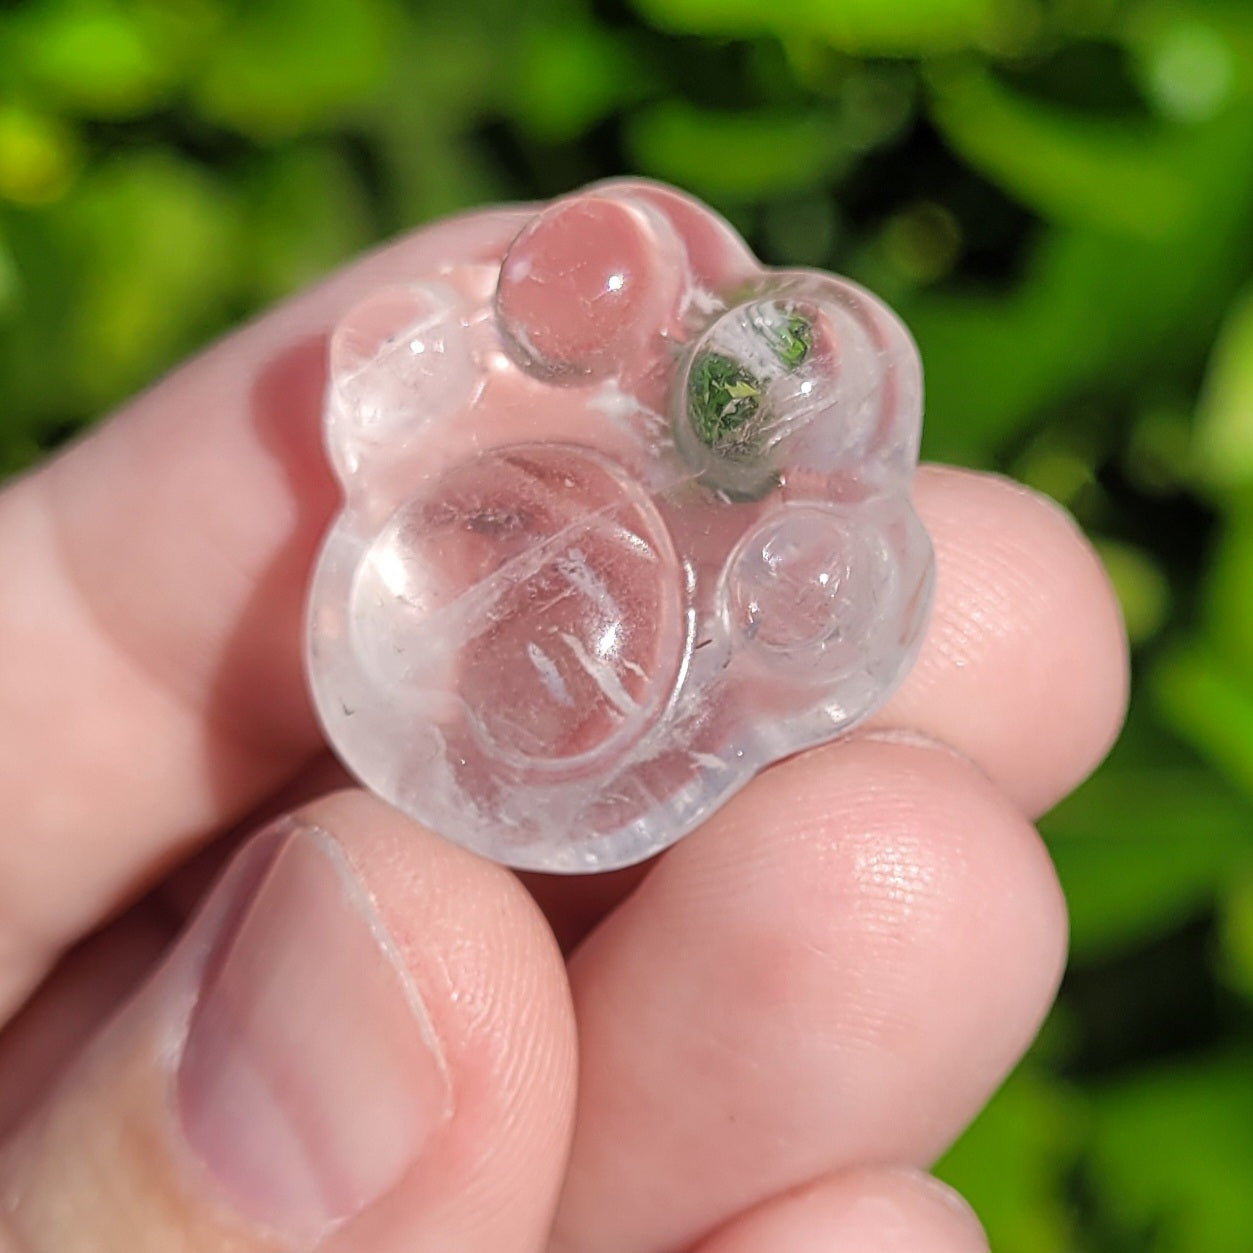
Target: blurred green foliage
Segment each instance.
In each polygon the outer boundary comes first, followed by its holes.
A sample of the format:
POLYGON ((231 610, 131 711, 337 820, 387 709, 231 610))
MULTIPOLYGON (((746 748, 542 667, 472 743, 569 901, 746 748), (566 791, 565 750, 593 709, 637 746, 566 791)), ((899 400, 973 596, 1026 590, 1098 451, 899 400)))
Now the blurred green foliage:
POLYGON ((389 233, 472 203, 561 193, 592 177, 633 171, 674 181, 713 201, 770 262, 824 265, 855 276, 895 302, 917 333, 929 375, 928 454, 1010 472, 1069 506, 1098 544, 1123 600, 1136 651, 1135 700, 1126 736, 1100 774, 1043 822, 1073 911, 1073 961, 1057 1008, 1034 1051, 942 1167, 985 1214, 995 1246, 1025 1253, 1248 1253, 1253 1243, 1253 9, 1245 0, 554 0, 318 0, 29 0, 0 8, 0 472, 16 471, 213 334, 389 233))

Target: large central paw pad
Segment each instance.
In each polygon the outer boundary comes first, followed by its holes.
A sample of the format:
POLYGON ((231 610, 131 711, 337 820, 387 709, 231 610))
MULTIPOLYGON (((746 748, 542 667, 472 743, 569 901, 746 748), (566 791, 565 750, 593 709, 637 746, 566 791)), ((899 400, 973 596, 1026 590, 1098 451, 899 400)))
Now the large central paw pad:
POLYGON ((908 333, 883 303, 850 282, 817 272, 764 270, 722 220, 691 200, 658 185, 619 182, 557 202, 530 220, 497 263, 457 262, 415 282, 377 292, 343 319, 332 340, 326 423, 328 445, 348 499, 326 540, 311 589, 309 640, 311 689, 332 745, 367 786, 445 836, 512 866, 568 872, 610 869, 644 859, 689 832, 761 769, 791 752, 830 739, 881 704, 912 662, 926 619, 933 577, 932 547, 909 502, 922 407, 919 362, 908 333))

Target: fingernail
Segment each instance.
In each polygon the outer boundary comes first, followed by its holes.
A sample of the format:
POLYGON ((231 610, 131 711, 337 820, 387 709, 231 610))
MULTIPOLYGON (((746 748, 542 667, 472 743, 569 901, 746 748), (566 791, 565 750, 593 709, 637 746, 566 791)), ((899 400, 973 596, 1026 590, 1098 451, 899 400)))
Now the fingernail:
POLYGON ((281 840, 262 872, 243 884, 244 902, 221 912, 227 928, 209 957, 179 1068, 178 1095, 185 1136, 226 1202, 245 1219, 298 1242, 311 1241, 364 1209, 394 1186, 421 1155, 430 1136, 451 1114, 451 1095, 447 1073, 416 990, 367 893, 337 842, 323 832, 299 828, 281 840))

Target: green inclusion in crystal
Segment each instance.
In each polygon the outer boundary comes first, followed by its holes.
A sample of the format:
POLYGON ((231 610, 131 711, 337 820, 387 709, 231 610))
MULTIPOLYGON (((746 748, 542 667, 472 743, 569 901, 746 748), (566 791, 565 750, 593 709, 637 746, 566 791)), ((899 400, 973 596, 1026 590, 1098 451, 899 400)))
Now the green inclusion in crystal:
MULTIPOLYGON (((707 447, 727 455, 743 456, 752 454, 763 390, 763 383, 745 366, 722 353, 708 352, 699 357, 693 365, 688 382, 688 413, 697 436, 707 447)), ((811 350, 813 329, 808 319, 795 312, 787 312, 780 321, 757 321, 755 326, 775 356, 790 372, 802 364, 811 350)))
POLYGON ((808 320, 800 314, 793 312, 786 314, 786 320, 781 324, 763 326, 762 331, 772 350, 782 363, 790 370, 800 365, 807 357, 812 345, 812 328, 808 320))
POLYGON ((752 422, 757 414, 762 391, 761 384, 751 372, 724 354, 709 352, 699 357, 694 364, 688 379, 688 410, 696 434, 705 445, 721 451, 742 451, 751 440, 752 422))

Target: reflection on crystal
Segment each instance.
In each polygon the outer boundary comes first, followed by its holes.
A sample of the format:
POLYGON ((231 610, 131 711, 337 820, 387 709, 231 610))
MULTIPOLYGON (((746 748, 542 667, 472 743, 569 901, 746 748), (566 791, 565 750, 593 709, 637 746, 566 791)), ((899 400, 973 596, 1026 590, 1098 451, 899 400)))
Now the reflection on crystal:
POLYGON ((376 293, 347 316, 333 337, 326 418, 328 447, 345 489, 346 507, 328 535, 310 592, 310 685, 331 743, 364 783, 445 836, 511 865, 564 872, 608 869, 638 861, 674 843, 774 759, 836 735, 881 704, 912 662, 925 622, 933 575, 930 545, 908 499, 919 434, 921 387, 917 355, 901 323, 870 294, 835 276, 762 270, 726 225, 693 202, 655 184, 605 185, 537 213, 500 260, 495 294, 486 294, 482 261, 444 268, 438 278, 376 293))

